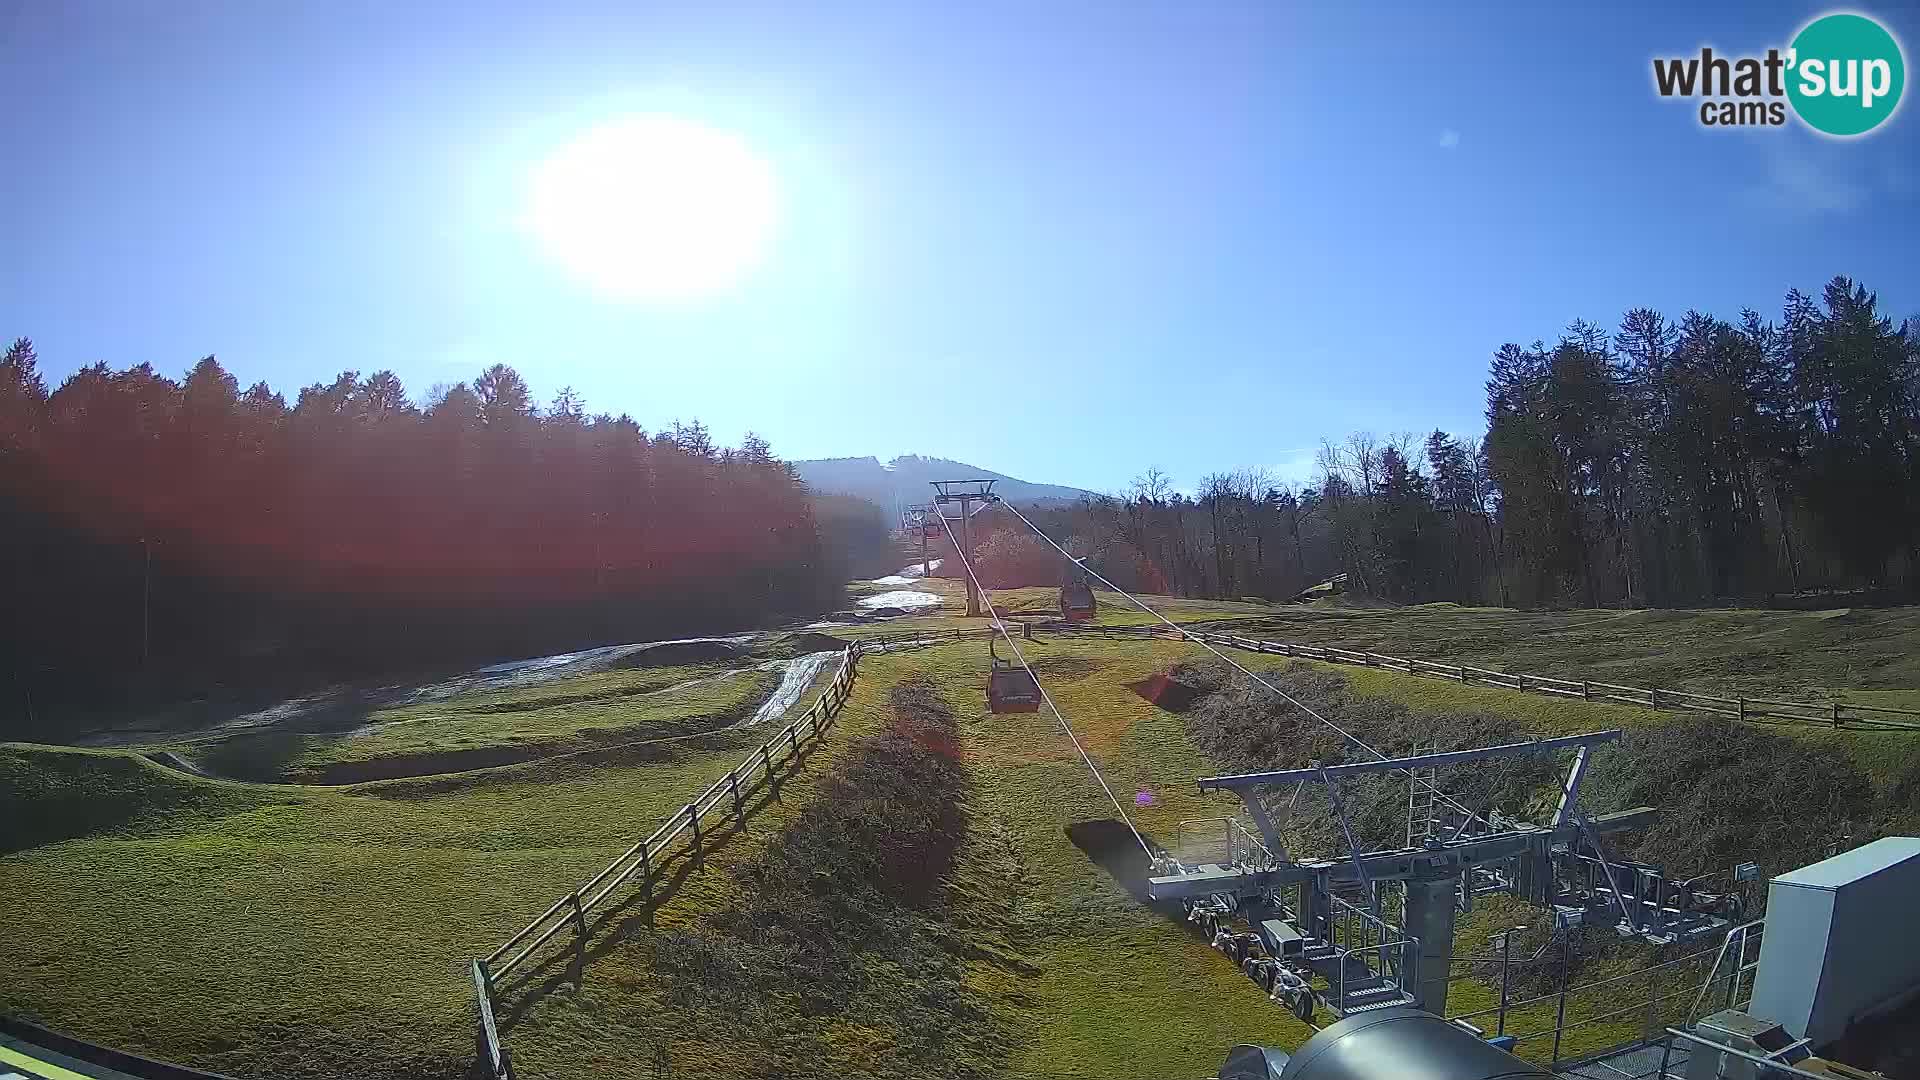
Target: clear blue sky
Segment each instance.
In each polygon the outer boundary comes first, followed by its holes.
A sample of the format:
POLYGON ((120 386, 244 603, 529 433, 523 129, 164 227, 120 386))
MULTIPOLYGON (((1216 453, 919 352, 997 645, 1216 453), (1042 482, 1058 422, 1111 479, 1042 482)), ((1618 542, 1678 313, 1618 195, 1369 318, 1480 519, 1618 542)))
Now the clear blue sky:
MULTIPOLYGON (((1776 312, 1781 294, 1847 272, 1877 290, 1895 315, 1919 311, 1920 117, 1912 103, 1866 140, 1826 142, 1799 129, 1712 133, 1650 88, 1649 57, 1782 44, 1820 5, 1489 5, 806 4, 174 3, 2 0, 0 335, 32 335, 53 380, 95 360, 179 373, 205 353, 288 394, 345 369, 395 369, 417 395, 499 359, 520 368, 544 402, 563 383, 651 428, 697 416, 728 442, 752 428, 790 458, 922 451, 1036 479, 1112 490, 1152 463, 1187 487, 1213 468, 1302 463, 1305 448, 1353 429, 1479 431, 1487 356, 1503 341, 1550 337, 1576 315, 1612 324, 1629 305, 1776 312), (667 305, 609 301, 537 258, 519 222, 529 170, 580 130, 630 112, 665 112, 739 134, 775 171, 783 210, 761 270, 724 295, 667 305)), ((1913 61, 1920 15, 1868 6, 1901 36, 1913 61)))

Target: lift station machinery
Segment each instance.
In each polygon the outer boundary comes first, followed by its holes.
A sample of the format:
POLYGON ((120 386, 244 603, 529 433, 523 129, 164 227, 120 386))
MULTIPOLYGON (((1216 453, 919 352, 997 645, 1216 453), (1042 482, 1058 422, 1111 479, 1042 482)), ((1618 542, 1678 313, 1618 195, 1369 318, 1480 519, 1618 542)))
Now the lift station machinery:
POLYGON ((1505 892, 1554 913, 1556 928, 1610 924, 1621 934, 1661 944, 1692 940, 1725 928, 1740 916, 1737 897, 1700 892, 1650 866, 1609 859, 1603 837, 1652 823, 1659 811, 1644 807, 1589 817, 1578 806, 1579 789, 1593 748, 1619 739, 1618 730, 1392 759, 1203 778, 1202 791, 1228 791, 1242 798, 1252 829, 1236 818, 1207 823, 1224 834, 1224 852, 1213 861, 1182 861, 1178 852, 1157 858, 1146 889, 1153 900, 1179 902, 1209 938, 1275 999, 1305 1019, 1318 1004, 1339 1015, 1410 1005, 1444 1016, 1456 913, 1470 909, 1475 896, 1505 892), (1542 825, 1471 811, 1443 794, 1425 838, 1398 850, 1361 851, 1341 800, 1339 782, 1348 776, 1404 772, 1416 782, 1444 765, 1568 751, 1574 754, 1552 822, 1542 825), (1300 859, 1287 851, 1271 811, 1274 788, 1321 783, 1349 850, 1330 859, 1300 859))

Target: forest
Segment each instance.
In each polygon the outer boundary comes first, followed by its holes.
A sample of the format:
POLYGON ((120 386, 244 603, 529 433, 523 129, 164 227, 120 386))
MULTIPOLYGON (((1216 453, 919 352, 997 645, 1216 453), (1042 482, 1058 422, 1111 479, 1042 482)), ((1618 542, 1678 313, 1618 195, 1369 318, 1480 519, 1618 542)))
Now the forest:
POLYGON ((592 415, 570 390, 538 409, 516 370, 495 364, 469 383, 436 387, 417 405, 390 370, 303 387, 291 405, 263 382, 244 389, 212 356, 175 381, 144 364, 118 372, 93 364, 48 393, 31 340, 20 338, 0 357, 0 592, 1 716, 30 724, 35 706, 193 695, 214 684, 232 690, 529 656, 588 645, 722 631, 835 606, 848 575, 891 558, 878 508, 850 499, 814 499, 763 441, 749 434, 738 447, 718 447, 698 422, 650 434, 626 416, 592 415))
MULTIPOLYGON (((571 390, 537 408, 521 375, 503 364, 413 400, 390 370, 303 387, 291 405, 263 382, 245 389, 211 356, 174 381, 149 367, 83 367, 49 393, 30 340, 20 338, 0 358, 0 642, 7 659, 0 715, 31 715, 35 703, 176 695, 534 655, 594 644, 726 630, 835 607, 843 581, 883 571, 892 555, 877 508, 856 498, 812 496, 761 438, 722 448, 698 422, 649 433, 628 417, 592 414, 571 390)), ((1576 320, 1554 344, 1503 345, 1491 357, 1484 437, 1358 434, 1321 445, 1316 480, 1288 486, 1258 468, 1217 472, 1186 493, 1151 468, 1124 495, 1035 509, 1036 521, 1119 586, 1164 594, 1282 599, 1342 573, 1349 592, 1383 602, 1644 607, 1911 599, 1920 582, 1920 322, 1894 322, 1864 286, 1836 277, 1818 300, 1790 291, 1778 319, 1628 311, 1614 330, 1576 320)), ((1057 581, 1059 557, 1001 513, 974 533, 989 586, 1057 581)))
MULTIPOLYGON (((1737 603, 1821 603, 1823 593, 1911 602, 1920 583, 1920 321, 1892 322, 1871 292, 1846 278, 1834 278, 1819 300, 1790 291, 1777 322, 1746 309, 1732 322, 1692 310, 1675 320, 1648 308, 1628 311, 1615 330, 1576 320, 1554 344, 1504 345, 1494 353, 1487 382, 1485 436, 1358 434, 1321 445, 1315 481, 1287 486, 1258 468, 1208 474, 1189 495, 1156 468, 1141 474, 1127 494, 1042 510, 1035 522, 1122 587, 1190 596, 1283 599, 1343 572, 1351 593, 1395 603, 1447 601, 1478 605, 1671 607, 1737 603)), ((1059 558, 1009 517, 978 533, 981 563, 990 585, 1050 582, 1060 574, 1059 558)))

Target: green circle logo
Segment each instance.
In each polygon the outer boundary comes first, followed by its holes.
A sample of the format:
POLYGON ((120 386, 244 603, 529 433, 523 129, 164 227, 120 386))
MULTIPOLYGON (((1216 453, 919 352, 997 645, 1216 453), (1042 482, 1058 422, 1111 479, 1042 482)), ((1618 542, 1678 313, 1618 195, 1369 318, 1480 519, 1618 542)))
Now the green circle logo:
POLYGON ((1841 12, 1818 18, 1801 30, 1790 45, 1788 96, 1796 113, 1813 129, 1833 136, 1850 137, 1872 131, 1895 113, 1904 87, 1904 58, 1898 42, 1882 25, 1865 16, 1841 12))

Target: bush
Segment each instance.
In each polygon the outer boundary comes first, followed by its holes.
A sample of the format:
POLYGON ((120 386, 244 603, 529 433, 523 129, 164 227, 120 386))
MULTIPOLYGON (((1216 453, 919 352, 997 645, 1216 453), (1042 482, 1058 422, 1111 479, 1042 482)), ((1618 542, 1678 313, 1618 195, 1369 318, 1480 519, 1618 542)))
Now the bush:
POLYGON ((1620 743, 1597 754, 1587 792, 1592 805, 1613 809, 1647 805, 1663 808, 1662 819, 1629 848, 1632 857, 1694 875, 1748 861, 1759 863, 1764 878, 1823 858, 1829 845, 1841 839, 1842 822, 1852 822, 1862 839, 1891 807, 1878 807, 1869 778, 1844 758, 1819 752, 1802 741, 1715 718, 1689 718, 1630 730, 1620 743))
MULTIPOLYGON (((1516 720, 1486 713, 1417 713, 1392 700, 1351 695, 1344 675, 1297 662, 1260 674, 1300 704, 1287 702, 1218 661, 1176 665, 1171 674, 1206 693, 1184 716, 1189 737, 1221 768, 1232 771, 1291 769, 1372 759, 1370 754, 1305 710, 1309 709, 1389 755, 1408 753, 1418 746, 1447 750, 1522 740, 1530 736, 1516 720)), ((1493 809, 1522 816, 1532 810, 1544 791, 1555 790, 1562 765, 1548 758, 1525 757, 1443 772, 1437 785, 1462 805, 1481 814, 1493 809)), ((1406 777, 1373 775, 1340 781, 1341 797, 1362 847, 1400 846, 1406 839, 1408 784, 1406 777)), ((1294 799, 1291 790, 1270 793, 1270 810, 1292 820, 1293 842, 1314 853, 1344 853, 1346 844, 1324 791, 1312 784, 1294 799)))

